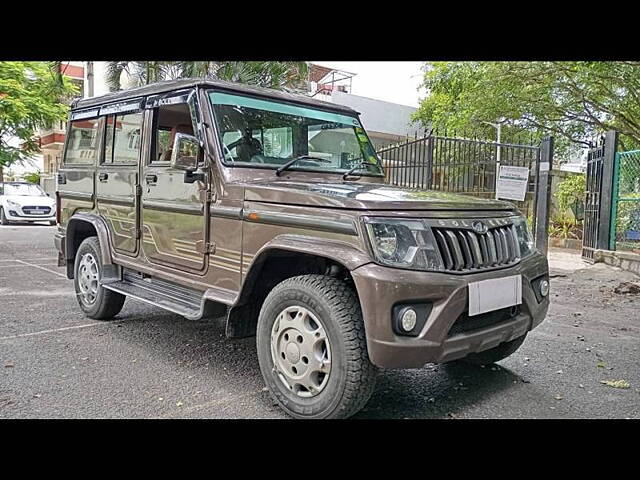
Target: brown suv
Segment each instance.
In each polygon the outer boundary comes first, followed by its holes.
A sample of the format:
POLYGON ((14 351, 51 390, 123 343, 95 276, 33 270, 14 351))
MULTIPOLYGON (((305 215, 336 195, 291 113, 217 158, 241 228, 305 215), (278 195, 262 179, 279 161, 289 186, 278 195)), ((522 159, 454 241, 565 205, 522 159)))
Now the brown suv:
POLYGON ((61 263, 74 283, 80 307, 91 319, 110 319, 119 313, 127 296, 156 305, 192 320, 225 317, 228 337, 256 336, 260 367, 270 393, 287 413, 300 418, 347 417, 357 412, 368 400, 374 388, 377 368, 416 368, 430 362, 468 361, 485 364, 507 357, 521 345, 527 333, 543 320, 549 307, 547 258, 534 248, 525 220, 511 203, 385 185, 382 165, 353 109, 296 95, 218 81, 176 80, 77 101, 72 106, 63 163, 58 176, 58 229, 55 239, 61 263))

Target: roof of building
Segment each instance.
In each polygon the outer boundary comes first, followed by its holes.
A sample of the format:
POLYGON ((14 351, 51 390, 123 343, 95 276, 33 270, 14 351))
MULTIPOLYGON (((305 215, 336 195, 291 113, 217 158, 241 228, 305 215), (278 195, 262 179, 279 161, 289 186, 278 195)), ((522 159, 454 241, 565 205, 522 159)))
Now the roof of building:
POLYGON ((163 81, 135 88, 113 92, 101 96, 75 100, 72 105, 72 110, 81 109, 129 99, 168 92, 174 90, 198 86, 209 87, 270 98, 278 100, 300 103, 324 109, 345 111, 352 114, 357 112, 349 107, 315 99, 303 95, 220 80, 189 78, 163 81))

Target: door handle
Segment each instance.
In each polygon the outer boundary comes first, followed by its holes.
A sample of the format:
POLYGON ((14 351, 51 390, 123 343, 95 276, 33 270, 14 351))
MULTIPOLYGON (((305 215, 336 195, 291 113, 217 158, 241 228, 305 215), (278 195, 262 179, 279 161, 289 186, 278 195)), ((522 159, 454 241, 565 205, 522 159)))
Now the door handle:
POLYGON ((147 174, 145 178, 147 184, 156 183, 157 181, 157 175, 153 174, 147 174))
POLYGON ((99 176, 99 180, 102 182, 106 182, 108 179, 108 174, 106 173, 100 173, 99 176))

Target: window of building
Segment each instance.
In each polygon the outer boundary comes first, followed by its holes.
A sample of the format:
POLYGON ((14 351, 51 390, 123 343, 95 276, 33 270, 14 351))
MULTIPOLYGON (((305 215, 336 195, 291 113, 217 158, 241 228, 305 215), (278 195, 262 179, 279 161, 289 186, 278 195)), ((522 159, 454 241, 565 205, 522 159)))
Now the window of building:
POLYGON ((89 164, 93 163, 97 155, 98 141, 98 132, 100 119, 95 118, 93 119, 85 119, 72 121, 64 160, 66 164, 89 164))

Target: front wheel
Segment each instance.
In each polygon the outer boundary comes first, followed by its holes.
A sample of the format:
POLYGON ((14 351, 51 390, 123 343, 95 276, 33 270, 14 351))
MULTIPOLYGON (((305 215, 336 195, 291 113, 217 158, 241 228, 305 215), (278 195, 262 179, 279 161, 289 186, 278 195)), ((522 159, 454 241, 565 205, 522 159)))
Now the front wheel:
POLYGON ((368 401, 375 387, 377 368, 369 361, 361 309, 355 291, 345 283, 332 277, 320 275, 305 275, 287 279, 276 286, 266 298, 260 312, 257 329, 257 351, 262 374, 272 396, 285 412, 296 418, 346 418, 358 412, 368 401))
POLYGON ((103 320, 111 319, 120 312, 123 307, 126 297, 123 295, 104 288, 101 284, 103 270, 100 253, 100 246, 98 237, 87 237, 80 245, 76 254, 74 269, 74 285, 78 302, 85 315, 92 319, 103 320))

